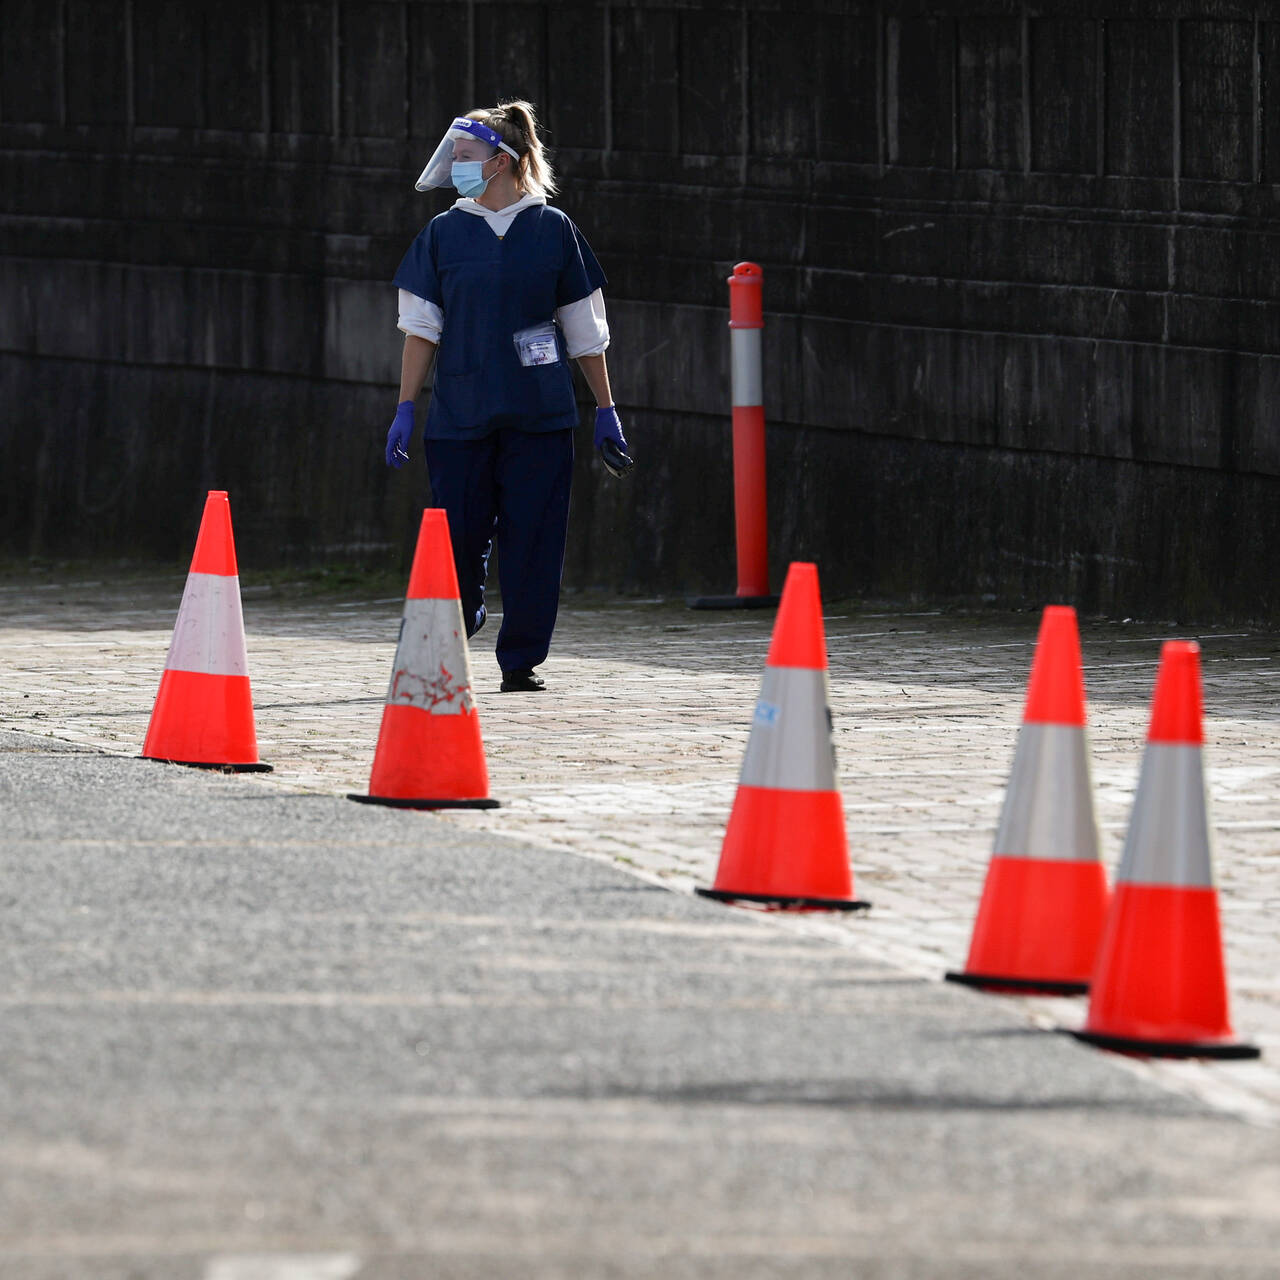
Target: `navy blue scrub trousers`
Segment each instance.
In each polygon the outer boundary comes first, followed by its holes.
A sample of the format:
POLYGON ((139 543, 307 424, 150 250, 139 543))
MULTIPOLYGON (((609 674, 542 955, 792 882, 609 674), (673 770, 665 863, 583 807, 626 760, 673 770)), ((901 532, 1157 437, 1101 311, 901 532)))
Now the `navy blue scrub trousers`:
POLYGON ((537 433, 503 427, 477 439, 426 440, 426 456, 433 502, 446 511, 468 638, 478 630, 485 620, 485 583, 491 551, 496 540, 503 618, 496 645, 496 657, 503 672, 533 668, 545 660, 556 621, 566 543, 574 455, 573 428, 537 433))

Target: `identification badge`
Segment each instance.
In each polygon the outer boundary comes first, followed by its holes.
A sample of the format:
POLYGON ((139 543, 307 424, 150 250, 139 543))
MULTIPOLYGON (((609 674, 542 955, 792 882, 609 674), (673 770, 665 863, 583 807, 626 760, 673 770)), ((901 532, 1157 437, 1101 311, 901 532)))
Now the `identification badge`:
POLYGON ((560 361, 554 322, 546 322, 513 333, 513 340, 521 365, 527 367, 554 364, 560 361))

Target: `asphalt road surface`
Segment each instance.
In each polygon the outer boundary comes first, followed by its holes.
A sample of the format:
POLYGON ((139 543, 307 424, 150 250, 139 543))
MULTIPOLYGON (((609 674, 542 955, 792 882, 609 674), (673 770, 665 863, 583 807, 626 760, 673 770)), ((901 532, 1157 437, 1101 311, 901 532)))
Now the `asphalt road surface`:
POLYGON ((266 778, 215 776, 4 730, 0 755, 0 1275, 28 1280, 388 1280, 392 1277, 834 1277, 885 1278, 1274 1277, 1280 1273, 1280 1134, 1137 1075, 1117 1059, 1035 1026, 1023 1007, 892 968, 831 940, 657 886, 611 865, 420 814, 368 807, 266 778))

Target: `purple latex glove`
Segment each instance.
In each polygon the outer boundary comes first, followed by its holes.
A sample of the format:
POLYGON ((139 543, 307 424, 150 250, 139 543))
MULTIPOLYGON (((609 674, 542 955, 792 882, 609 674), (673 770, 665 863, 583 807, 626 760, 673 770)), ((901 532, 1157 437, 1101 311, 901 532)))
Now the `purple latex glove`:
POLYGON ((398 470, 409 457, 408 448, 414 433, 414 402, 409 399, 398 404, 395 416, 387 435, 385 458, 387 465, 398 470))
POLYGON ((594 443, 607 470, 617 478, 625 477, 634 465, 634 460, 630 457, 627 443, 623 434, 621 421, 615 406, 596 408, 594 443))

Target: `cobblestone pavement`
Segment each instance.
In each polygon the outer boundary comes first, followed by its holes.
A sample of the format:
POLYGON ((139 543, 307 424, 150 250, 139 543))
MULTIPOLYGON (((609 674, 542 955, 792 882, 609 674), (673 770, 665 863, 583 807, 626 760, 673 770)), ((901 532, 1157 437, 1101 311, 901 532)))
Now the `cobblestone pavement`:
MULTIPOLYGON (((421 819, 498 832, 619 864, 680 891, 712 881, 773 623, 770 613, 694 613, 676 601, 585 602, 566 597, 542 695, 501 695, 492 650, 496 616, 471 646, 473 673, 496 810, 433 813, 421 819)), ((826 621, 837 754, 857 892, 874 903, 867 917, 774 915, 778 927, 818 935, 911 972, 935 977, 963 963, 1012 754, 1038 621, 1037 615, 892 612, 865 605, 829 604, 826 621)), ((1280 636, 1239 628, 1179 629, 1163 624, 1087 621, 1082 625, 1095 801, 1109 868, 1118 861, 1139 766, 1160 642, 1176 636, 1198 638, 1203 648, 1208 782, 1236 1030, 1265 1050, 1262 1063, 1132 1063, 1132 1069, 1267 1124, 1280 1120, 1280 636)), ((16 574, 0 581, 0 725, 126 755, 140 750, 182 590, 182 575, 64 580, 16 574)), ((285 586, 245 587, 243 597, 260 751, 276 772, 244 777, 244 785, 341 793, 366 789, 403 601, 305 597, 285 586)), ((1083 1002, 1037 998, 1016 1001, 1039 1025, 1078 1025, 1083 1002)), ((957 990, 955 999, 992 999, 957 990)))

